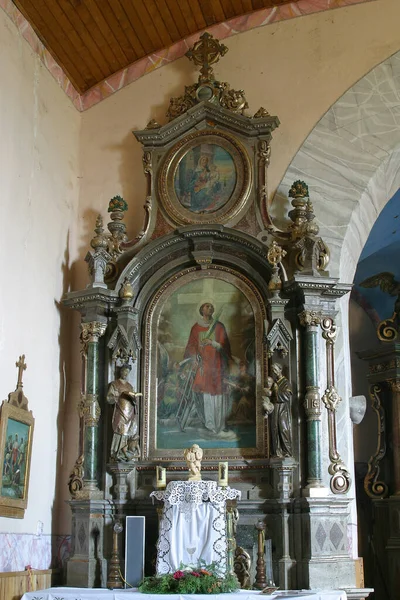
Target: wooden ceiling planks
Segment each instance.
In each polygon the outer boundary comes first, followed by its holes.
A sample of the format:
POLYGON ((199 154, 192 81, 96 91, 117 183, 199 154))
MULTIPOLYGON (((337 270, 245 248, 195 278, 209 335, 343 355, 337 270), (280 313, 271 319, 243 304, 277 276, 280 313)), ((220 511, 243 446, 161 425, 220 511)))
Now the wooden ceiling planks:
POLYGON ((299 0, 13 0, 15 4, 29 22, 46 47, 65 72, 74 86, 81 94, 111 75, 139 59, 163 49, 188 36, 213 25, 261 9, 284 4, 299 0))

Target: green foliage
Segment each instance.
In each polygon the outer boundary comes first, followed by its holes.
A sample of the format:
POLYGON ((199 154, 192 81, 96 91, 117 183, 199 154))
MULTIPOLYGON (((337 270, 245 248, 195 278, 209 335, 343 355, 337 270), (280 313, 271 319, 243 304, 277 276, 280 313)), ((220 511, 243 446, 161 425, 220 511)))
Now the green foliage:
POLYGON ((139 591, 143 593, 162 594, 213 594, 233 592, 239 588, 239 584, 235 575, 231 574, 222 577, 218 570, 218 566, 214 563, 210 565, 201 564, 196 567, 186 567, 181 565, 181 568, 173 573, 157 576, 146 577, 139 587, 139 591))

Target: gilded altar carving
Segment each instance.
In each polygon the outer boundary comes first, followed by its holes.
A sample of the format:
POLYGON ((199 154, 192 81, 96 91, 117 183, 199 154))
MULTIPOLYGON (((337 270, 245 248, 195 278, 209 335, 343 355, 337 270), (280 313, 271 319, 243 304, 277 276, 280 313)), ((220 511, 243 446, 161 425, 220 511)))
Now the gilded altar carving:
POLYGON ((80 339, 82 346, 82 353, 86 355, 87 349, 87 344, 91 342, 97 343, 104 334, 107 327, 106 323, 99 322, 95 321, 96 322, 81 322, 81 330, 80 339))
POLYGON ((305 310, 298 314, 299 317, 300 325, 307 327, 315 327, 320 325, 322 317, 321 311, 305 310))
POLYGON ((364 480, 364 489, 368 496, 372 498, 384 498, 388 496, 389 492, 388 486, 384 481, 380 479, 380 463, 386 455, 386 421, 384 408, 381 399, 382 388, 380 385, 372 384, 369 391, 373 409, 376 413, 377 417, 377 449, 368 462, 368 470, 364 480))
POLYGON ((97 426, 100 418, 101 412, 100 406, 98 400, 98 396, 95 394, 86 394, 84 397, 83 406, 82 404, 81 412, 84 423, 86 427, 93 427, 97 426))
POLYGON ((380 287, 381 291, 392 296, 396 296, 393 313, 390 317, 383 320, 377 325, 377 335, 380 341, 392 342, 397 339, 399 331, 400 305, 400 282, 396 281, 393 273, 389 272, 382 272, 368 278, 359 284, 362 287, 369 288, 380 287))
POLYGON ((84 455, 82 454, 77 459, 74 466, 69 478, 68 487, 71 495, 74 499, 78 491, 82 490, 83 486, 84 466, 84 455))
POLYGON ((185 86, 185 92, 183 96, 171 98, 167 114, 167 117, 172 120, 183 114, 200 102, 206 100, 217 103, 222 107, 234 113, 242 114, 249 107, 243 90, 237 90, 231 89, 230 85, 226 82, 220 82, 215 80, 212 65, 218 62, 219 58, 224 56, 229 49, 222 44, 210 34, 206 32, 200 36, 200 38, 185 55, 197 66, 201 67, 198 83, 190 86, 185 86))
POLYGON ((351 483, 350 473, 345 464, 341 458, 337 448, 336 410, 338 405, 342 400, 335 387, 335 370, 334 347, 337 333, 335 323, 331 317, 324 317, 321 322, 322 335, 326 342, 326 351, 327 385, 325 392, 321 398, 328 412, 329 457, 330 461, 328 471, 331 476, 330 486, 333 493, 345 493, 349 490, 351 483))
POLYGON ((307 389, 304 400, 304 407, 307 417, 307 421, 320 420, 321 412, 321 400, 320 396, 319 387, 315 386, 308 386, 307 389))
POLYGON ((251 571, 251 560, 250 556, 247 551, 242 548, 241 546, 237 546, 235 551, 234 558, 234 571, 237 577, 240 584, 241 589, 251 589, 250 569, 251 571))

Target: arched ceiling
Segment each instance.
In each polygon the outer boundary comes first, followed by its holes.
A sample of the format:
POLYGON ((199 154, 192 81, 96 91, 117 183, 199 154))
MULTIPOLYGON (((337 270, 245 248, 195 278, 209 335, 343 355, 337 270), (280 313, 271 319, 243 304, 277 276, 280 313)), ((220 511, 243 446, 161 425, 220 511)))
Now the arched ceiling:
MULTIPOLYGON (((352 282, 361 253, 376 219, 385 205, 395 194, 400 187, 400 51, 374 68, 348 90, 327 112, 308 136, 291 163, 272 202, 273 212, 284 214, 289 189, 295 179, 303 179, 308 185, 321 235, 330 248, 331 253, 330 274, 346 282, 352 282)), ((386 232, 386 238, 392 238, 392 232, 396 230, 397 220, 386 232)))
POLYGON ((343 8, 371 0, 20 0, 0 0, 0 6, 8 15, 79 111, 86 110, 150 71, 183 56, 198 38, 198 33, 205 29, 217 39, 222 40, 232 35, 265 25, 330 9, 343 8))

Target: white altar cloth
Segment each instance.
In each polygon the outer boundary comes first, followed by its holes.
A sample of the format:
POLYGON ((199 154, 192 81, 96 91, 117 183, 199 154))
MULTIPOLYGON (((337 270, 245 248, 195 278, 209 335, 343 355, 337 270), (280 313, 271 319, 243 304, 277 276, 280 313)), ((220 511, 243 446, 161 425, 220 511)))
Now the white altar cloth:
POLYGON ((257 591, 249 590, 241 590, 237 592, 228 594, 203 595, 197 594, 142 594, 137 591, 133 591, 129 589, 123 590, 92 589, 82 588, 77 588, 59 587, 38 591, 25 593, 21 600, 269 600, 267 599, 278 600, 348 600, 345 591, 318 591, 310 590, 299 592, 293 591, 277 592, 271 595, 264 595, 257 591))
POLYGON ((179 569, 180 565, 198 564, 201 559, 207 564, 218 563, 222 574, 226 572, 227 560, 226 515, 226 501, 240 499, 240 491, 229 487, 223 488, 218 486, 215 481, 170 481, 165 490, 152 492, 150 496, 164 502, 162 517, 160 521, 156 568, 157 574, 171 573, 179 569))

